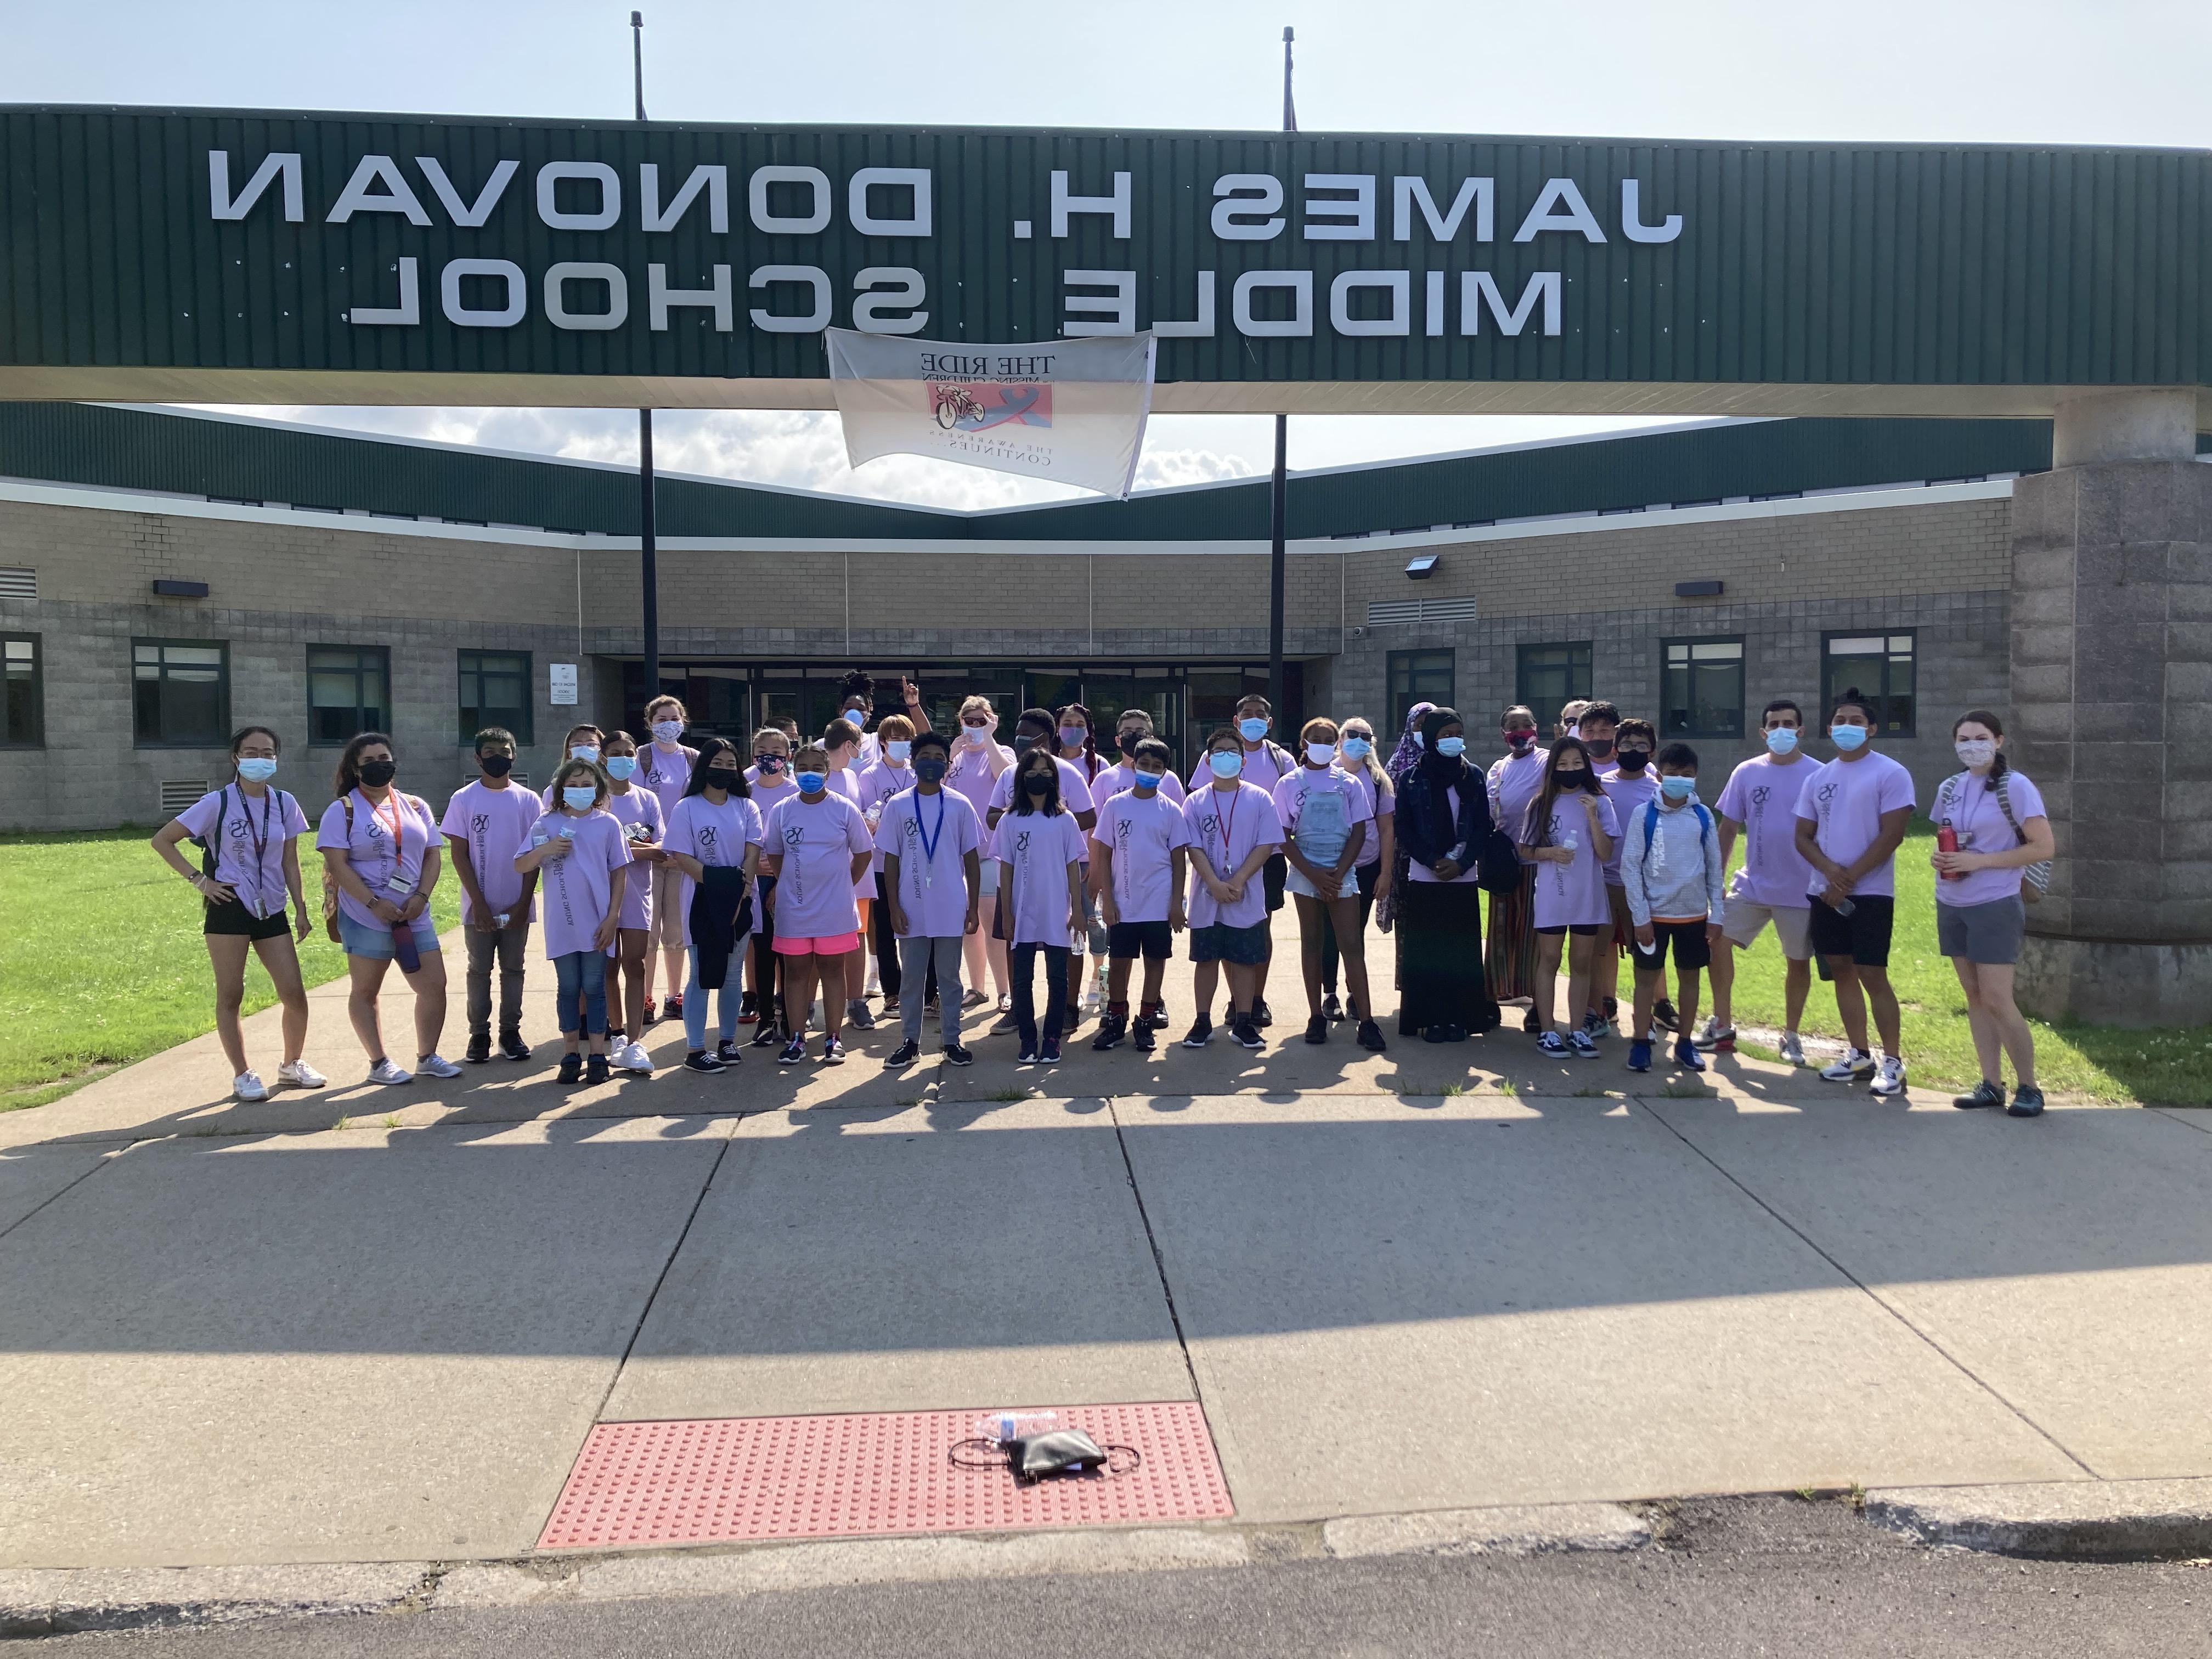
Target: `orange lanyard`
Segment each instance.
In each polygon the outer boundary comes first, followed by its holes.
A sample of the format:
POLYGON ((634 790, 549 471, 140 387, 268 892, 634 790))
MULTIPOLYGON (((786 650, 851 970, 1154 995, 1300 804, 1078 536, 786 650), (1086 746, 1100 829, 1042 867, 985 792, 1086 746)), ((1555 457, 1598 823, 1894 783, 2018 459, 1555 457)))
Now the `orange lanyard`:
POLYGON ((386 802, 392 810, 387 818, 384 807, 363 797, 374 817, 388 824, 394 848, 395 872, 404 854, 403 820, 396 791, 388 791, 386 802))

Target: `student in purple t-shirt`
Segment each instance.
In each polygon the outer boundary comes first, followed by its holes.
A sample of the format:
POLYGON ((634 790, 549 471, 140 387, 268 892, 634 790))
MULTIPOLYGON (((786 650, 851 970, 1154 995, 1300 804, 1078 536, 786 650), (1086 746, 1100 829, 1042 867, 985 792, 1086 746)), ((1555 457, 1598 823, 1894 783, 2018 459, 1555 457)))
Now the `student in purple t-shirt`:
POLYGON ((1089 878, 1109 933, 1109 999, 1093 1049, 1111 1049, 1130 1033, 1139 1051, 1150 1052, 1155 1045, 1153 1015, 1161 1006, 1165 967, 1172 951, 1172 936, 1187 925, 1182 902, 1190 834, 1179 802, 1166 796, 1167 783, 1174 777, 1172 751, 1157 738, 1143 736, 1126 741, 1133 785, 1106 798, 1093 831, 1089 878), (1141 953, 1145 962, 1142 998, 1136 1018, 1131 1021, 1127 997, 1132 964, 1141 953))
POLYGON ((248 947, 258 953, 283 1005, 284 1059, 278 1073, 277 1087, 320 1088, 326 1081, 301 1059, 310 1011, 284 902, 289 894, 296 915, 297 938, 306 940, 314 923, 304 899, 295 840, 308 826, 295 798, 269 783, 277 768, 280 740, 268 726, 246 726, 234 735, 230 746, 236 781, 204 797, 158 830, 151 842, 157 854, 203 897, 203 927, 216 987, 216 1020, 219 1040, 234 1070, 234 1095, 241 1101, 265 1101, 270 1091, 247 1063, 240 1019, 248 947), (178 847, 189 836, 204 848, 200 866, 188 861, 178 847))
POLYGON ((1734 878, 1723 919, 1723 939, 1711 964, 1714 1012, 1696 1039, 1698 1048, 1732 1053, 1736 1044, 1731 1006, 1736 949, 1748 949, 1771 921, 1784 953, 1785 1028, 1778 1046, 1783 1063, 1802 1066, 1805 1062, 1799 1026, 1811 983, 1808 889, 1811 870, 1796 849, 1796 804, 1805 779, 1815 767, 1802 749, 1802 713, 1795 701, 1778 699, 1767 704, 1761 719, 1766 753, 1738 764, 1717 801, 1722 860, 1725 869, 1739 831, 1746 836, 1746 860, 1734 878))
POLYGON ((1024 753, 1012 769, 1014 805, 994 829, 994 846, 1000 872, 1000 917, 1009 947, 1015 1024, 1021 1043, 1018 1064, 1058 1064, 1066 1000, 1066 966, 1073 930, 1084 925, 1083 882, 1084 832, 1060 796, 1060 766, 1046 743, 1039 743, 1024 753), (1040 951, 1046 960, 1047 1005, 1041 1040, 1034 1005, 1034 972, 1040 951))
POLYGON ((892 715, 882 721, 878 735, 887 754, 898 748, 896 777, 913 777, 915 783, 881 799, 873 837, 883 867, 884 915, 901 957, 898 988, 903 1040, 884 1064, 894 1068, 911 1064, 918 1056, 926 997, 933 971, 937 988, 943 1055, 951 1065, 969 1065, 974 1056, 960 1041, 963 1003, 961 975, 963 940, 979 931, 982 831, 980 818, 965 798, 942 787, 951 757, 948 740, 932 730, 915 735, 905 716, 892 715))
POLYGON ((2025 874, 2028 866, 2055 856, 2055 839, 2039 790, 2002 755, 2003 728, 1993 712, 1976 708, 1954 723, 1954 749, 1966 769, 1942 785, 1934 814, 1939 826, 1948 823, 1957 838, 1958 850, 1933 854, 1939 950, 1952 959, 1964 993, 1982 1078, 1974 1091, 1953 1100, 1960 1109, 2004 1105, 2008 1115, 2033 1116, 2044 1110, 2044 1097, 2035 1081, 2033 1036, 2014 1001, 2013 983, 2025 931, 2025 874), (2013 1100, 2005 1106, 2000 1053, 2011 1058, 2016 1077, 2013 1100))
MULTIPOLYGON (((1597 730, 1605 733, 1613 763, 1607 765, 1592 744, 1601 787, 1623 830, 1658 793, 1657 775, 1650 762, 1658 744, 1652 723, 1639 718, 1620 719, 1616 705, 1600 702, 1585 709, 1583 721, 1587 727, 1595 714, 1597 730)), ((1604 873, 1613 926, 1610 939, 1601 938, 1596 952, 1593 1005, 1583 1026, 1596 1038, 1608 1035, 1618 1012, 1620 954, 1634 946, 1634 927, 1620 872, 1621 848, 1617 842, 1604 873)), ((1669 1008, 1662 1008, 1662 1022, 1672 1027, 1674 1018, 1669 1008)))
POLYGON ((1612 916, 1603 872, 1619 832, 1618 820, 1595 776, 1587 748, 1578 738, 1561 737, 1548 753, 1543 782, 1529 805, 1516 839, 1522 857, 1536 866, 1532 915, 1538 955, 1532 996, 1540 1032, 1539 1047, 1547 1055, 1595 1057, 1598 1050, 1584 1024, 1592 994, 1595 957, 1601 931, 1611 933, 1612 916), (1556 980, 1564 947, 1569 965, 1568 1036, 1564 1041, 1553 1028, 1556 980))
POLYGON ((557 769, 550 787, 559 805, 532 824, 528 844, 513 860, 519 872, 540 872, 544 896, 544 931, 546 953, 556 970, 556 1013, 566 1048, 557 1076, 565 1085, 586 1077, 579 1037, 589 1042, 588 1084, 610 1080, 605 974, 607 950, 617 939, 631 860, 623 826, 605 809, 608 782, 594 761, 570 760, 557 769))
POLYGON ((986 855, 982 860, 980 932, 968 937, 964 948, 968 986, 965 1000, 971 1006, 983 1001, 986 976, 992 981, 1002 1018, 992 1032, 1012 1030, 1008 951, 997 921, 999 865, 988 851, 988 811, 997 780, 1016 758, 1011 747, 997 742, 998 715, 989 698, 975 694, 963 701, 945 786, 969 800, 986 830, 986 855))
POLYGON ((532 1051, 520 1034, 526 978, 526 953, 538 878, 517 872, 514 860, 543 811, 538 799, 510 781, 518 747, 511 731, 489 726, 475 735, 474 750, 480 776, 453 795, 441 823, 464 893, 463 935, 466 953, 465 1010, 471 1034, 465 1058, 471 1063, 488 1062, 491 1054, 491 976, 495 958, 501 976, 499 1048, 507 1060, 528 1060, 532 1051))
POLYGON ((654 878, 660 868, 670 867, 664 849, 665 818, 659 796, 637 782, 641 760, 635 738, 623 730, 605 736, 603 767, 611 785, 604 807, 623 827, 631 857, 631 873, 624 887, 619 929, 610 953, 608 996, 611 1060, 615 1068, 648 1075, 654 1067, 642 1044, 650 969, 650 942, 654 932, 654 878))
MULTIPOLYGON (((655 796, 660 805, 664 826, 684 795, 700 751, 680 742, 688 722, 688 713, 679 698, 665 694, 650 700, 643 712, 651 733, 651 743, 639 751, 635 781, 655 796)), ((682 875, 672 862, 661 861, 647 871, 639 870, 637 886, 649 889, 652 940, 659 951, 657 958, 649 951, 645 972, 645 1025, 654 1024, 661 1012, 654 1000, 656 969, 665 972, 671 998, 679 1006, 669 1012, 680 1014, 682 988, 685 980, 683 921, 674 900, 674 890, 682 875)))
MULTIPOLYGON (((1243 762, 1239 779, 1272 794, 1279 781, 1297 770, 1298 760, 1271 738, 1273 709, 1267 697, 1255 692, 1241 697, 1235 708, 1235 726, 1243 762)), ((1261 866, 1264 910, 1268 918, 1285 907, 1288 870, 1287 858, 1279 845, 1261 866)), ((1272 963, 1273 942, 1271 927, 1260 937, 1263 953, 1255 973, 1250 1018, 1255 1030, 1271 1025, 1273 1020, 1265 997, 1272 963)), ((1191 793, 1200 793, 1213 781, 1210 756, 1203 756, 1190 777, 1191 793)))
POLYGON ((848 996, 847 961, 858 951, 860 920, 854 896, 857 881, 868 866, 873 848, 860 810, 845 797, 829 791, 829 757, 823 746, 809 743, 793 757, 796 793, 787 794, 767 815, 763 867, 775 878, 775 948, 782 968, 786 1025, 791 1035, 778 1063, 793 1065, 805 1059, 805 1029, 819 978, 824 1029, 822 1061, 842 1065, 847 1054, 840 1037, 848 996))
MULTIPOLYGON (((1205 787, 1194 788, 1182 807, 1189 839, 1191 884, 1188 904, 1194 975, 1194 1019, 1182 1046, 1202 1048, 1212 1035, 1211 1002, 1221 964, 1226 963, 1230 990, 1229 1024, 1233 1040, 1249 1050, 1264 1046, 1256 1021, 1261 969, 1269 955, 1269 924, 1263 873, 1271 860, 1279 856, 1285 837, 1269 788, 1241 776, 1251 759, 1242 732, 1224 726, 1209 735, 1204 764, 1205 787)), ((1267 777, 1279 780, 1271 761, 1267 777)))

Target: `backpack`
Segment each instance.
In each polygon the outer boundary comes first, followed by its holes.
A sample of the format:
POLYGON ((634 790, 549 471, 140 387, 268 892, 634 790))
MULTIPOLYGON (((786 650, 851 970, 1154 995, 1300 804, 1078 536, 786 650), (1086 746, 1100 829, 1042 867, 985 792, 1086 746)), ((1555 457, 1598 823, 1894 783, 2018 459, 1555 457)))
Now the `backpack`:
MULTIPOLYGON (((2052 860, 2040 860, 2021 867, 2022 884, 2021 896, 2025 904, 2039 903, 2048 890, 2052 871, 2052 860)), ((2015 836, 2018 845, 2027 845, 2027 837, 2010 802, 2006 774, 2000 774, 1993 781, 1992 788, 2002 814, 2015 836)), ((1968 773, 1961 773, 1946 780, 1939 791, 1937 823, 1949 816, 1955 790, 1968 773)))
MULTIPOLYGON (((219 792, 218 817, 209 836, 188 836, 185 840, 201 850, 202 875, 208 879, 215 879, 228 817, 228 805, 232 787, 226 784, 219 792)), ((270 787, 274 809, 281 820, 289 798, 282 790, 270 787)), ((246 811, 241 796, 241 811, 246 811)))
MULTIPOLYGON (((1656 799, 1647 802, 1643 817, 1644 852, 1648 855, 1656 830, 1660 808, 1656 799)), ((1712 824, 1711 814, 1703 803, 1693 801, 1690 804, 1697 816, 1700 830, 1700 852, 1702 855, 1710 841, 1712 824)))
MULTIPOLYGON (((332 944, 343 944, 339 926, 338 888, 326 862, 324 873, 322 894, 322 914, 325 933, 332 944)), ((344 813, 349 848, 350 845, 355 817, 350 791, 340 799, 344 813)))

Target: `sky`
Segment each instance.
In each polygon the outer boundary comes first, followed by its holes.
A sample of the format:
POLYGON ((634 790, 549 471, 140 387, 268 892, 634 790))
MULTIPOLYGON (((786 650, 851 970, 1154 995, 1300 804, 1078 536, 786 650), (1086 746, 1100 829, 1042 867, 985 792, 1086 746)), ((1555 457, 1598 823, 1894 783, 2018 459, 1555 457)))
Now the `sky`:
MULTIPOLYGON (((1297 100, 1302 129, 1703 139, 2037 143, 2203 147, 2212 137, 2201 77, 2212 56, 2212 6, 2139 0, 1865 0, 1848 9, 1731 0, 1578 0, 1576 5, 1315 0, 1093 0, 1087 5, 859 0, 795 6, 787 0, 645 0, 647 105, 654 118, 741 122, 1267 129, 1279 124, 1281 27, 1297 30, 1297 100)), ((81 0, 50 6, 0 3, 0 102, 170 104, 622 119, 631 113, 629 4, 523 0, 81 0)), ((665 411, 656 418, 656 459, 662 468, 965 508, 1006 505, 1073 493, 1015 477, 908 457, 848 469, 833 414, 665 411)), ((598 460, 635 460, 634 410, 277 408, 237 412, 598 460)), ((1291 422, 1291 465, 1323 467, 1653 422, 1594 418, 1306 416, 1291 422)), ((1264 471, 1272 459, 1267 417, 1175 416, 1153 420, 1138 480, 1142 489, 1264 471)))

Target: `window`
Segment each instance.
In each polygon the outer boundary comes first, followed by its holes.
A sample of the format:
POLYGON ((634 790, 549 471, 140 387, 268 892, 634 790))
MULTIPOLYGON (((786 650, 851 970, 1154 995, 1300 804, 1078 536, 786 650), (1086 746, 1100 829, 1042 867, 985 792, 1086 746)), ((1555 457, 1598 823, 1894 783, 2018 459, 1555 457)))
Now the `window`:
POLYGON ((0 639, 0 747, 43 747, 43 687, 40 637, 35 635, 10 635, 0 639))
POLYGON ((1427 702, 1440 707, 1452 707, 1455 700, 1455 653, 1451 649, 1390 652, 1387 658, 1390 732, 1402 732, 1409 711, 1418 702, 1427 702))
POLYGON ((375 647, 309 646, 307 655, 308 693, 308 739, 311 744, 341 745, 360 732, 390 730, 388 650, 375 647))
POLYGON ((228 733, 228 647, 221 642, 137 639, 132 641, 135 740, 139 746, 218 746, 227 743, 228 733))
POLYGON ((531 654, 527 653, 463 650, 459 653, 459 742, 465 744, 484 726, 497 726, 512 731, 521 746, 533 743, 531 654))
POLYGON ((1535 713, 1540 741, 1546 741, 1556 725, 1561 708, 1570 701, 1589 698, 1592 694, 1592 645, 1583 642, 1522 645, 1518 647, 1516 700, 1535 713))
POLYGON ((1871 702, 1875 735, 1914 736, 1916 712, 1915 685, 1916 635, 1911 631, 1869 634, 1824 635, 1822 644, 1822 708, 1814 717, 1824 730, 1827 712, 1838 697, 1854 688, 1871 702))
POLYGON ((1664 641, 1660 733, 1662 738, 1698 737, 1737 738, 1744 736, 1744 644, 1741 637, 1664 641))

